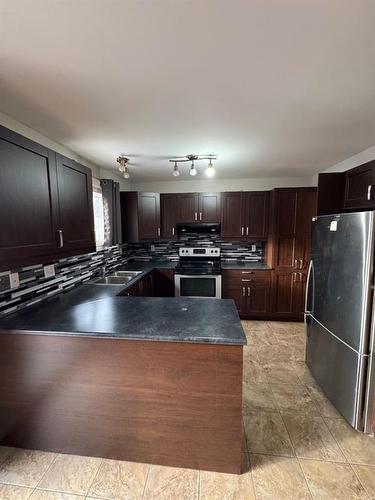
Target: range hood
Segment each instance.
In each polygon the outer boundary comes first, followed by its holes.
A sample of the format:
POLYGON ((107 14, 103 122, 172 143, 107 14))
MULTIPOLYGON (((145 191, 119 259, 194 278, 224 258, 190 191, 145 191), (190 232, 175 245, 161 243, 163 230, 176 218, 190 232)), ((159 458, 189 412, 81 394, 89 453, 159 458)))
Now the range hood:
POLYGON ((220 235, 221 225, 218 223, 188 223, 190 224, 182 223, 177 223, 177 235, 179 236, 191 234, 219 235, 220 235))

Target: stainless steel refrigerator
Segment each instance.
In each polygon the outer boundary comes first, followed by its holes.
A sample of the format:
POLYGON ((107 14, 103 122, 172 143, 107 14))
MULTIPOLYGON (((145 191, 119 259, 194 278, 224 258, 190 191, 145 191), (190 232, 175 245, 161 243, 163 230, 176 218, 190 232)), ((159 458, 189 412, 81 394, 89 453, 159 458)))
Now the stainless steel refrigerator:
POLYGON ((306 350, 306 362, 318 384, 335 407, 355 429, 371 433, 371 421, 373 417, 375 389, 374 330, 375 317, 373 296, 374 292, 374 212, 359 212, 318 217, 313 219, 312 228, 312 252, 307 285, 305 315, 307 339, 306 350))

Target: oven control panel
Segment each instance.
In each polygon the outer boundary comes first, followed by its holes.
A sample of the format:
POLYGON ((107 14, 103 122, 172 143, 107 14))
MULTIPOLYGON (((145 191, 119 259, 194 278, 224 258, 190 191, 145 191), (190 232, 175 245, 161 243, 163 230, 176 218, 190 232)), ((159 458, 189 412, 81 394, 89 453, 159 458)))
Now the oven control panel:
POLYGON ((182 257, 220 257, 220 248, 216 247, 183 247, 179 249, 179 256, 182 257))

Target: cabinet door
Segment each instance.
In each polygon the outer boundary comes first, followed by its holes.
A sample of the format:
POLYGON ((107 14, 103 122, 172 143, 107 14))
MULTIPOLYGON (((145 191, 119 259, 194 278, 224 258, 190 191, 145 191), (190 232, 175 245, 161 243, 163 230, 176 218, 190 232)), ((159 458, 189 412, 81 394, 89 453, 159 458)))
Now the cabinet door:
POLYGON ((275 271, 274 273, 272 285, 272 311, 275 317, 285 318, 302 319, 304 306, 303 296, 304 286, 302 273, 286 271, 275 271))
POLYGON ((244 218, 245 234, 246 238, 252 239, 257 238, 262 239, 266 239, 268 235, 268 229, 269 209, 270 199, 269 192, 265 191, 263 192, 250 192, 244 193, 245 199, 245 211, 244 218))
POLYGON ((153 274, 151 273, 146 276, 145 276, 141 282, 141 288, 142 292, 141 295, 147 297, 153 297, 154 295, 154 287, 153 274))
POLYGON ((221 193, 199 193, 199 221, 211 223, 219 223, 221 219, 221 193))
POLYGON ((144 240, 149 240, 156 239, 161 236, 160 225, 160 193, 151 193, 145 192, 138 194, 138 211, 139 233, 139 239, 144 240))
POLYGON ((161 219, 161 234, 162 238, 169 239, 174 239, 176 236, 176 220, 177 216, 176 212, 177 208, 177 194, 161 194, 160 197, 161 219))
POLYGON ((233 299, 237 308, 238 312, 240 316, 244 315, 246 311, 246 287, 239 284, 229 283, 224 285, 223 290, 223 298, 228 299, 233 299))
POLYGON ((297 201, 298 199, 297 190, 289 189, 275 191, 275 210, 274 214, 275 220, 275 226, 273 238, 274 250, 274 265, 275 269, 291 270, 295 268, 296 253, 297 207, 297 201))
POLYGON ((311 230, 312 218, 316 216, 317 212, 317 191, 313 188, 310 190, 298 191, 296 230, 296 249, 295 254, 296 260, 295 267, 300 271, 307 272, 310 260, 311 248, 311 230))
POLYGON ((185 223, 189 223, 198 221, 198 200, 199 198, 197 193, 182 193, 177 195, 177 200, 178 208, 177 206, 178 218, 178 222, 185 223))
POLYGON ((365 208, 374 208, 375 204, 375 195, 374 191, 375 187, 375 161, 372 161, 350 170, 346 172, 346 179, 344 203, 344 208, 348 209, 365 208))
POLYGON ((244 227, 242 224, 243 198, 243 192, 224 192, 222 195, 222 211, 221 234, 222 238, 241 238, 244 234, 244 227))
POLYGON ((0 271, 40 262, 48 256, 53 256, 57 251, 58 209, 58 202, 55 153, 7 129, 0 127, 0 267, 0 271))
POLYGON ((156 297, 175 297, 174 282, 174 269, 164 269, 160 268, 155 270, 154 279, 154 292, 156 297))
POLYGON ((246 314, 251 315, 265 315, 269 312, 270 292, 270 284, 258 284, 255 286, 248 286, 246 292, 247 290, 246 307, 246 314))
POLYGON ((95 245, 93 221, 93 208, 92 179, 91 170, 64 156, 56 154, 58 181, 59 204, 60 210, 60 225, 59 229, 61 236, 59 243, 60 250, 62 252, 75 250, 86 251, 91 251, 95 249, 95 245))

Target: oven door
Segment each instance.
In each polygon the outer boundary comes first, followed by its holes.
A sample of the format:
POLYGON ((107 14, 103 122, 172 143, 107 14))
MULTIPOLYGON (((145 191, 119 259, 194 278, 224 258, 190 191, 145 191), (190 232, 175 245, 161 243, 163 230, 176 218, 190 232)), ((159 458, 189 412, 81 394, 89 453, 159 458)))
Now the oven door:
POLYGON ((221 275, 189 275, 175 274, 175 297, 215 298, 221 298, 221 275))

